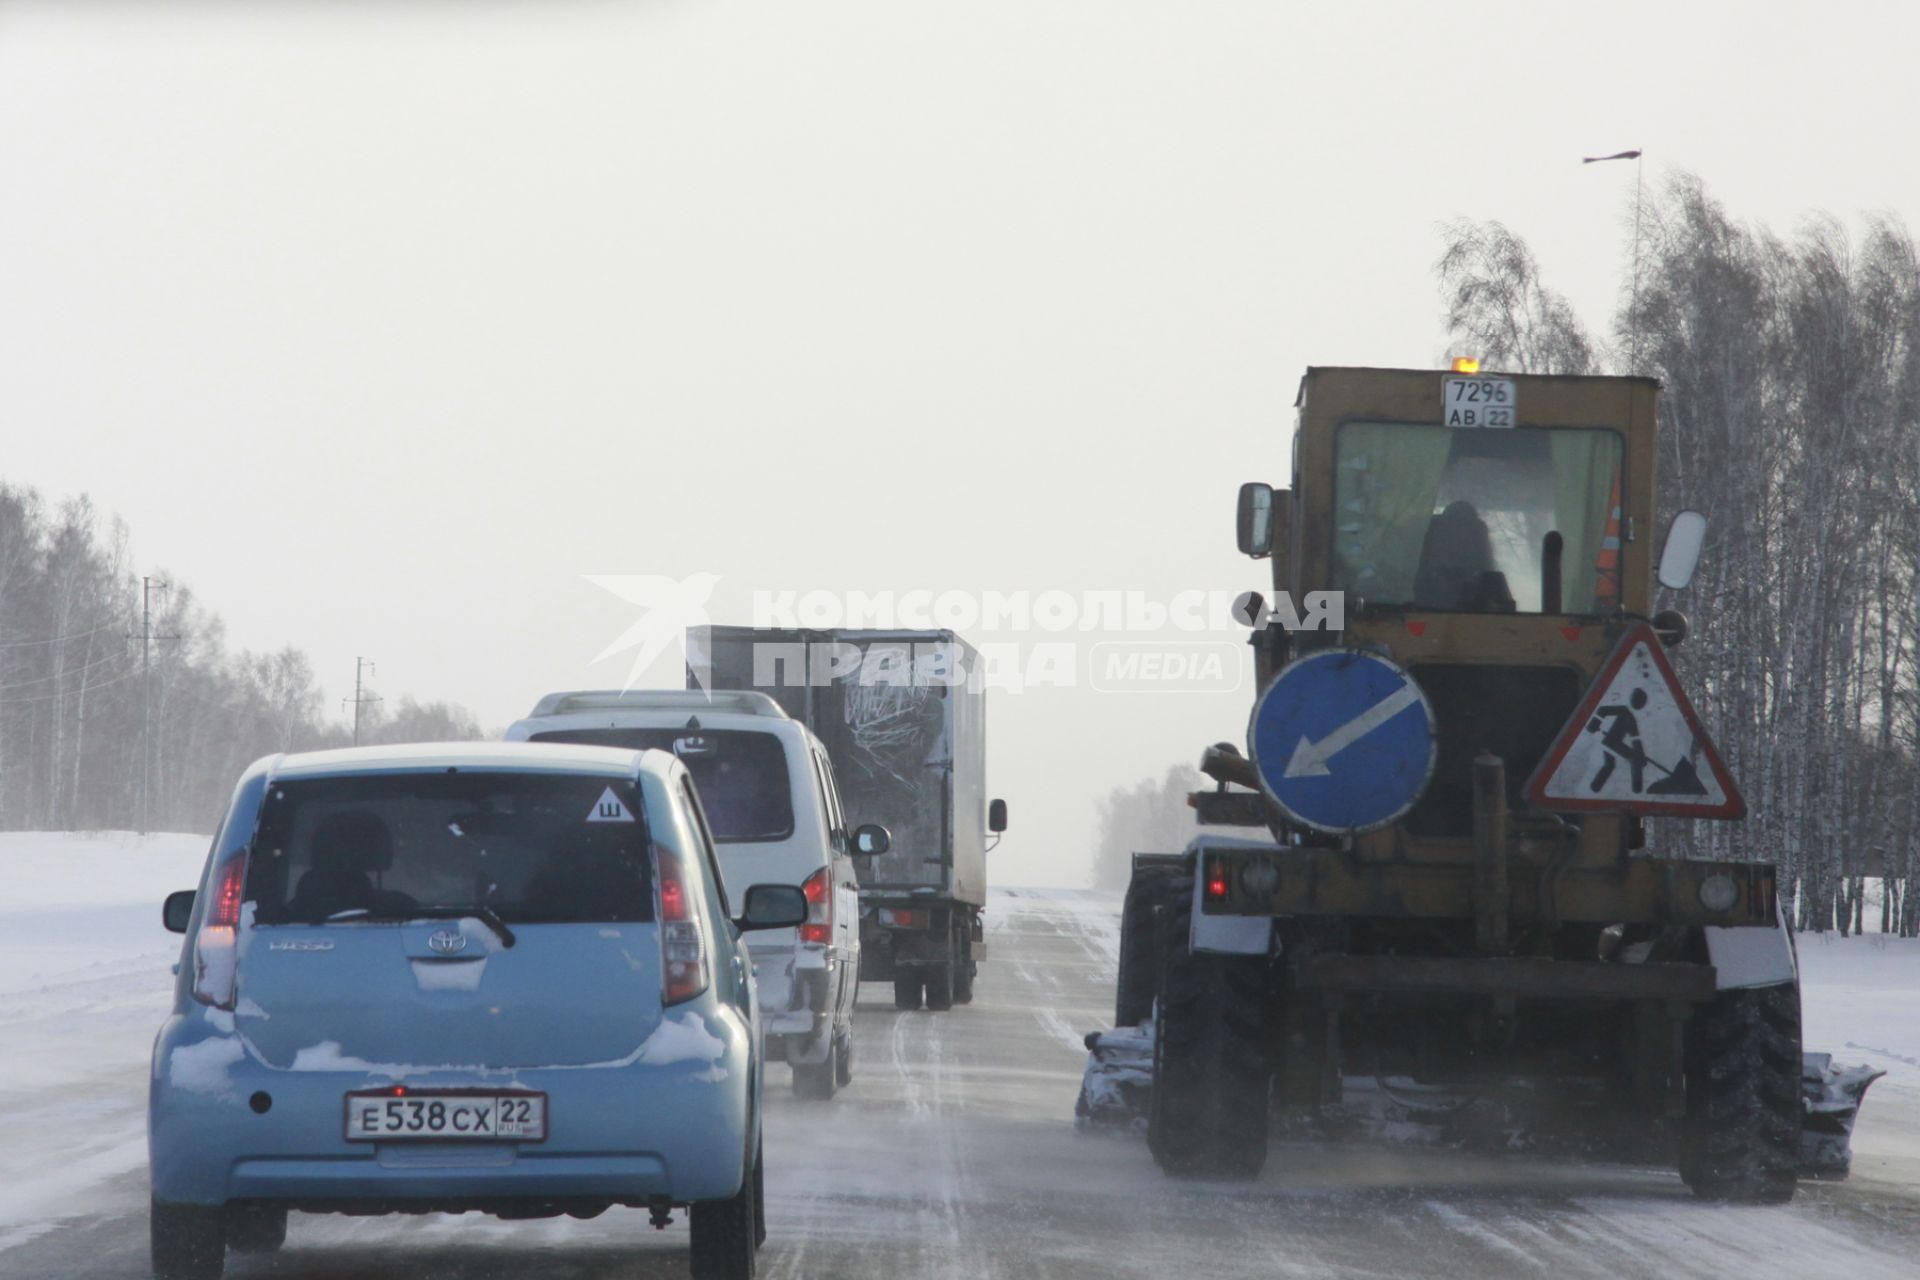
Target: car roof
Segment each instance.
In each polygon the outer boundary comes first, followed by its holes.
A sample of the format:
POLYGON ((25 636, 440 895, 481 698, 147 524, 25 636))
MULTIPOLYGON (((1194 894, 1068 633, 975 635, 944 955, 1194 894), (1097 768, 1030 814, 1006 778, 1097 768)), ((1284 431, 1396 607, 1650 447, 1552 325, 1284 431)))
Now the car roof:
POLYGON ((664 690, 660 689, 632 689, 628 690, 580 690, 555 692, 542 697, 528 717, 541 718, 591 711, 684 712, 703 716, 726 713, 784 719, 788 714, 771 695, 755 690, 717 689, 664 690))
POLYGON ((361 747, 291 754, 279 757, 271 771, 276 779, 318 778, 364 774, 462 769, 491 772, 515 772, 630 777, 641 771, 666 775, 675 763, 671 753, 568 744, 501 742, 454 742, 361 747))
MULTIPOLYGON (((684 707, 668 708, 630 707, 600 708, 556 714, 531 716, 514 723, 507 732, 510 740, 518 740, 536 733, 584 729, 678 729, 697 719, 701 730, 752 731, 819 744, 807 725, 784 716, 774 717, 760 714, 719 711, 688 712, 684 707)), ((539 743, 540 748, 559 744, 539 743)))

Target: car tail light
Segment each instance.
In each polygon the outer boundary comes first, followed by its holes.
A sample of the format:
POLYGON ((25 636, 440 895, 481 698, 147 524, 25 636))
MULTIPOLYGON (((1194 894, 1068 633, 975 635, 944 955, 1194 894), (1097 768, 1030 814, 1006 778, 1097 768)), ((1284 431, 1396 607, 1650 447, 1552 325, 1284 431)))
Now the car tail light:
POLYGON ((662 961, 662 1004, 670 1006, 692 999, 706 991, 710 982, 710 971, 703 931, 691 903, 691 891, 680 858, 666 849, 656 849, 656 857, 662 961))
POLYGON ((804 943, 827 944, 831 942, 833 915, 831 869, 823 867, 808 877, 801 886, 808 904, 808 920, 799 927, 799 940, 804 943))
POLYGON ((230 1010, 236 1006, 237 933, 240 921, 246 861, 244 855, 232 859, 219 870, 214 886, 213 897, 206 910, 195 944, 194 979, 192 993, 196 999, 213 1007, 230 1010))

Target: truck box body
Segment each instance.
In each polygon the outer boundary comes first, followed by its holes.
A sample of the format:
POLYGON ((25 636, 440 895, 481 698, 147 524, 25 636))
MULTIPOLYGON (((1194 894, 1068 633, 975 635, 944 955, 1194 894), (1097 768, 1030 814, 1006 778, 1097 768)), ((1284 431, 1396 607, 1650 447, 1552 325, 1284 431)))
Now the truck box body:
POLYGON ((848 826, 877 821, 889 830, 892 845, 886 854, 861 862, 863 900, 923 899, 984 906, 986 813, 984 707, 976 652, 953 631, 817 630, 706 626, 688 632, 689 688, 698 687, 698 671, 705 665, 710 688, 757 690, 770 696, 823 740, 833 763, 848 826))

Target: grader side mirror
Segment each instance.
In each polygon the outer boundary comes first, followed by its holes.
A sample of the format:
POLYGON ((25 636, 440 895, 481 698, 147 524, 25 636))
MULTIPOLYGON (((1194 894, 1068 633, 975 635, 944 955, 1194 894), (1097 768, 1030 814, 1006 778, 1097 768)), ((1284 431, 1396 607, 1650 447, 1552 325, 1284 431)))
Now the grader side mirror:
POLYGON ((1662 586, 1677 590, 1687 588, 1696 569, 1704 542, 1707 520, 1701 512, 1684 510, 1674 516, 1669 526, 1657 571, 1658 580, 1662 586))
POLYGON ((1251 558, 1263 558, 1272 553, 1277 526, 1276 493, 1272 486, 1259 482, 1248 482, 1241 485, 1238 496, 1236 530, 1238 550, 1251 558))

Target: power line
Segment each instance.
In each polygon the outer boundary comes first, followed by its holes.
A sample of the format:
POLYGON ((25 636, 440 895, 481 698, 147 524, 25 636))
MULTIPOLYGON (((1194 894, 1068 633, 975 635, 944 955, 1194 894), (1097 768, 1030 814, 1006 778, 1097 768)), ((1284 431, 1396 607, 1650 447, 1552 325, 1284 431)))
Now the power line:
MULTIPOLYGON (((17 698, 0 698, 0 705, 4 707, 34 705, 59 701, 72 695, 66 692, 17 698)), ((87 685, 84 691, 89 695, 95 692, 133 679, 142 674, 137 670, 130 670, 123 674, 112 678, 87 685)))
POLYGON ((88 638, 101 632, 115 629, 119 624, 115 622, 107 622, 85 631, 34 639, 9 641, 0 641, 0 649, 7 649, 60 643, 88 638))
MULTIPOLYGON (((81 666, 56 673, 29 678, 0 686, 0 693, 31 686, 60 681, 84 674, 99 667, 117 665, 125 660, 125 655, 115 655, 94 660, 81 666)), ((89 685, 88 689, 99 687, 99 685, 89 685)))

